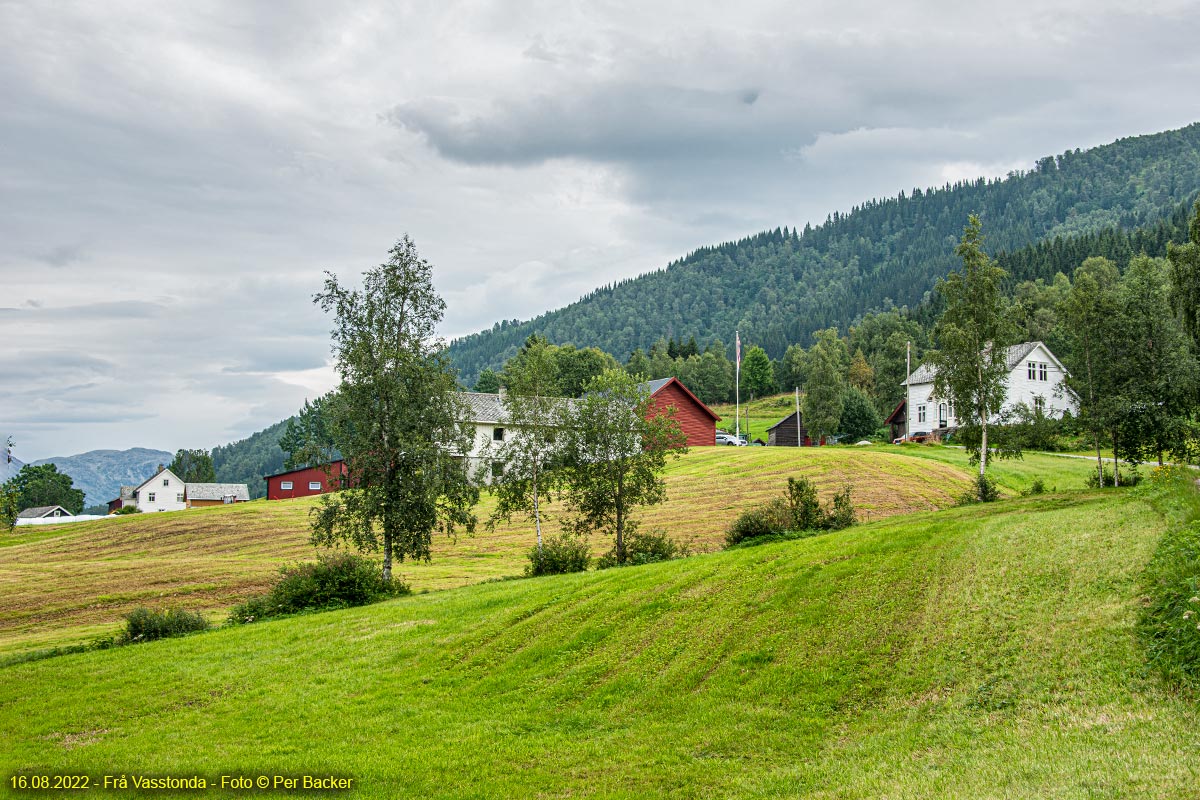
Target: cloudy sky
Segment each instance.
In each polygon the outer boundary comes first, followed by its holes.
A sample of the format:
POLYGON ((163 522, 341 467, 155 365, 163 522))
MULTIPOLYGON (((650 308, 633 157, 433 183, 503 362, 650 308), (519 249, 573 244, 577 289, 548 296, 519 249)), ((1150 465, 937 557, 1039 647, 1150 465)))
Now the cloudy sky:
POLYGON ((814 5, 778 2, 355 2, 15 2, 0 0, 0 431, 11 434, 24 461, 94 449, 213 447, 272 424, 330 386, 328 321, 310 302, 325 269, 349 278, 380 261, 395 239, 408 232, 431 263, 448 308, 441 334, 448 338, 566 304, 598 284, 654 269, 696 247, 783 225, 802 225, 871 197, 1029 166, 1039 156, 1181 126, 1200 118, 1200 8, 1193 2, 1042 0, 1002 4, 859 2, 814 5))

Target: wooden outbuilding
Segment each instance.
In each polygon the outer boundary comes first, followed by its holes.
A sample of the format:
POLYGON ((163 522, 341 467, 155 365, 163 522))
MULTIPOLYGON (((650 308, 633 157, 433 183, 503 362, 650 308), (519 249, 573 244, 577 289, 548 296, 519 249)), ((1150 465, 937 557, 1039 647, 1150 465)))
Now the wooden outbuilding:
POLYGON ((716 442, 716 423, 721 418, 701 401, 681 382, 676 377, 648 381, 645 385, 649 390, 651 402, 650 415, 656 415, 668 408, 675 408, 675 418, 687 439, 686 443, 688 447, 703 446, 714 446, 716 442))
POLYGON ((325 466, 308 467, 288 471, 264 477, 267 482, 267 500, 273 500, 311 496, 339 490, 345 486, 347 470, 344 460, 336 460, 325 466))
POLYGON ((824 439, 818 443, 812 441, 804 424, 802 412, 793 412, 770 428, 768 432, 768 446, 813 446, 814 444, 825 444, 824 439), (799 417, 799 424, 796 423, 799 417))

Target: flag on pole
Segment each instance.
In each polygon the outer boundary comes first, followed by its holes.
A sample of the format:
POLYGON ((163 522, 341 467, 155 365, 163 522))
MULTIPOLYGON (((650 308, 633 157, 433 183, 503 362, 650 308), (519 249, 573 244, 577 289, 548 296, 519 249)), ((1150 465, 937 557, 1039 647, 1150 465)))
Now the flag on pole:
POLYGON ((737 364, 740 366, 741 354, 741 348, 740 337, 739 332, 735 331, 735 356, 737 364))

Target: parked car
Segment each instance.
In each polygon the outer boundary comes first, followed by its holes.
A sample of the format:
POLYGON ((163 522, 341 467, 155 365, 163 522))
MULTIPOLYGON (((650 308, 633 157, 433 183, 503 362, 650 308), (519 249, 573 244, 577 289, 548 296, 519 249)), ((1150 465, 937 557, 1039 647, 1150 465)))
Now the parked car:
POLYGON ((721 431, 717 431, 715 445, 740 446, 746 446, 746 442, 738 438, 733 434, 721 431))
POLYGON ((930 438, 930 432, 926 431, 919 431, 913 433, 907 437, 900 437, 893 440, 892 444, 900 444, 905 442, 922 443, 926 441, 930 438))

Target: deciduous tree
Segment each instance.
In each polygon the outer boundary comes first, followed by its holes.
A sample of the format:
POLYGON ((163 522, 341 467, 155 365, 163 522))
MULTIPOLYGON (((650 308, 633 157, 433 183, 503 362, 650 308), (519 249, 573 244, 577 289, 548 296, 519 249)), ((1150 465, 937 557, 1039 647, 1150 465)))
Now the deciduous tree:
POLYGON ((215 469, 212 458, 208 451, 203 449, 179 449, 168 468, 184 482, 211 483, 216 481, 215 469))
POLYGON ((429 559, 433 530, 451 534, 460 527, 473 532, 477 520, 471 511, 480 496, 464 457, 470 450, 475 434, 469 411, 459 392, 441 340, 435 338, 435 327, 444 314, 445 303, 433 289, 431 265, 421 257, 407 235, 390 250, 388 261, 365 273, 362 290, 344 287, 335 275, 327 273, 324 289, 313 300, 334 317, 333 348, 340 385, 331 425, 333 440, 345 459, 351 479, 347 491, 324 495, 312 512, 312 542, 325 545, 347 542, 364 551, 383 550, 383 578, 391 580, 393 559, 429 559))
POLYGON ((978 217, 971 214, 956 253, 963 263, 962 272, 952 272, 938 284, 938 290, 945 302, 945 308, 934 329, 938 349, 927 357, 935 370, 934 395, 950 401, 962 426, 978 428, 979 447, 976 453, 981 477, 986 473, 988 450, 988 423, 1000 410, 1006 397, 1007 347, 1014 343, 1018 331, 1008 313, 1002 284, 1006 274, 983 250, 982 226, 978 217))
POLYGON ((73 487, 73 479, 65 473, 61 473, 53 463, 34 465, 25 464, 9 483, 11 491, 15 492, 17 505, 22 510, 33 507, 60 505, 72 514, 79 514, 83 510, 85 491, 73 487))
POLYGON ((632 515, 639 506, 661 503, 667 495, 662 473, 668 458, 674 458, 686 451, 686 440, 671 410, 653 414, 648 390, 621 369, 606 371, 589 383, 583 396, 566 407, 561 423, 566 466, 563 482, 563 494, 568 515, 563 528, 582 534, 598 531, 613 535, 615 544, 614 552, 618 564, 626 561, 626 538, 637 527, 632 515))

